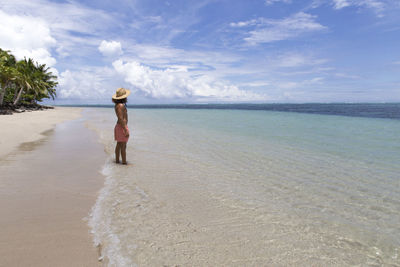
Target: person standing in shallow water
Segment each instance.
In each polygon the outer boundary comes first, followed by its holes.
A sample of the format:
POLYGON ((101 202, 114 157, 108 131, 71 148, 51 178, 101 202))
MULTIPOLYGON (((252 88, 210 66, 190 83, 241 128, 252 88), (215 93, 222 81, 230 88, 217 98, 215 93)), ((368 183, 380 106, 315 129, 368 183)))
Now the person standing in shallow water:
POLYGON ((128 141, 129 137, 128 120, 127 107, 126 109, 127 98, 130 94, 130 90, 123 88, 117 88, 116 93, 112 96, 112 100, 115 104, 115 112, 118 119, 114 129, 114 137, 117 142, 115 150, 115 155, 116 163, 120 163, 120 154, 122 158, 122 164, 127 164, 126 155, 126 145, 128 141))

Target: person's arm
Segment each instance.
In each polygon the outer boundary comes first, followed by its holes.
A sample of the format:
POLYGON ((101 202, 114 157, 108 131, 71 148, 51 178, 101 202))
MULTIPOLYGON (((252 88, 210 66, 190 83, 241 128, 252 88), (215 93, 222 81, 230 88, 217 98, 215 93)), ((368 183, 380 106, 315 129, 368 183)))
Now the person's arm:
POLYGON ((123 112, 124 107, 123 104, 118 104, 116 110, 117 110, 118 124, 119 122, 122 127, 125 135, 127 137, 129 136, 129 132, 127 126, 127 122, 125 118, 124 117, 124 110, 123 112))

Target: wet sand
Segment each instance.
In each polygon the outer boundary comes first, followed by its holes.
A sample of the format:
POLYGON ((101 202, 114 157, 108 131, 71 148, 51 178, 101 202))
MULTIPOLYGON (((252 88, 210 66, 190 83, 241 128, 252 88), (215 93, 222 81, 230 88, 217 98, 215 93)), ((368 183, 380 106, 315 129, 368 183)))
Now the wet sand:
MULTIPOLYGON (((56 116, 57 112, 51 111, 47 115, 44 110, 41 117, 54 116, 41 126, 47 130, 40 140, 20 144, 18 148, 0 158, 0 252, 1 266, 99 266, 97 249, 93 247, 92 239, 86 219, 95 201, 98 191, 102 186, 104 177, 99 173, 100 168, 104 162, 105 156, 103 147, 97 143, 97 136, 85 127, 82 119, 62 123, 51 129, 57 121, 56 116)), ((64 113, 59 116, 58 121, 79 116, 79 109, 71 109, 70 116, 64 113)), ((40 115, 33 112, 28 114, 16 114, 21 116, 32 117, 40 115)), ((41 124, 37 122, 35 130, 39 130, 41 124)), ((42 136, 36 132, 31 135, 42 136)), ((0 121, 1 126, 5 125, 0 121)))
POLYGON ((39 140, 43 138, 43 133, 54 128, 56 124, 69 120, 75 119, 79 117, 81 113, 81 108, 56 107, 52 109, 31 112, 15 113, 11 115, 4 115, 0 116, 0 159, 6 156, 14 150, 17 149, 20 144, 27 142, 31 142, 39 140))

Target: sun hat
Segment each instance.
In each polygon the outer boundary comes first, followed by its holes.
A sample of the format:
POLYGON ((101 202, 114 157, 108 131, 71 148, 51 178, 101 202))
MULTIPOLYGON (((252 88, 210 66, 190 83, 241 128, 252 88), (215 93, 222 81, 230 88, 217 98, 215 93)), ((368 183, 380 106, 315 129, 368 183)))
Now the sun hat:
POLYGON ((123 99, 128 97, 130 93, 130 90, 123 88, 119 88, 115 91, 117 92, 112 96, 112 99, 117 99, 115 100, 123 99))

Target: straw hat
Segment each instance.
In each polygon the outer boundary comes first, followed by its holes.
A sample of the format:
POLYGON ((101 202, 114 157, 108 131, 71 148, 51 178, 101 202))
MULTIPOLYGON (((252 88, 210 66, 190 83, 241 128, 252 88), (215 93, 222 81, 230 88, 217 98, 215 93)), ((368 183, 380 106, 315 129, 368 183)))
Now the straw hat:
POLYGON ((127 98, 129 96, 130 92, 130 90, 123 88, 119 88, 116 90, 116 94, 113 95, 112 98, 113 99, 117 100, 127 98))

